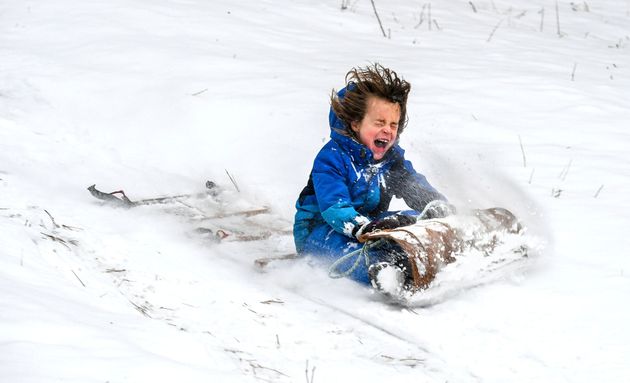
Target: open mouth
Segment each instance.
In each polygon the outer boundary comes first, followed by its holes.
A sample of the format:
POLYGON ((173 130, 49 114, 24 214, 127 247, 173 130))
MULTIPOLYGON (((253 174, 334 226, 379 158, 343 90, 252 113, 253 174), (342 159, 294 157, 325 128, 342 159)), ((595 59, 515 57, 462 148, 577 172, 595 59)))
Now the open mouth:
POLYGON ((383 139, 377 139, 374 141, 374 145, 379 148, 385 148, 389 142, 389 140, 383 139))

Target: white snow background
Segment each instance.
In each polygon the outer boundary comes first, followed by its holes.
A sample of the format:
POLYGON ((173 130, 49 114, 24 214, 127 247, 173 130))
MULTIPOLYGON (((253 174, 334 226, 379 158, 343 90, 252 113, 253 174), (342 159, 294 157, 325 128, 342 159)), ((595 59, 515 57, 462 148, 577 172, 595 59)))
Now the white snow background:
POLYGON ((629 0, 570 1, 565 0, 375 1, 386 38, 368 0, 341 1, 55 0, 3 0, 0 4, 0 382, 329 382, 352 381, 375 382, 630 382, 630 234, 630 18, 629 0), (375 62, 391 67, 411 83, 408 126, 400 142, 417 169, 459 207, 504 206, 516 212, 547 245, 530 267, 489 284, 460 292, 428 307, 406 308, 385 304, 367 289, 348 280, 329 280, 325 270, 302 261, 273 264, 263 273, 252 264, 257 257, 293 251, 290 237, 278 235, 266 241, 213 244, 194 234, 188 219, 150 207, 125 210, 100 205, 85 189, 93 183, 105 191, 124 189, 132 199, 203 191, 205 180, 214 180, 227 190, 235 189, 225 172, 232 174, 241 192, 230 192, 228 208, 271 206, 274 214, 258 224, 290 228, 296 197, 306 182, 314 156, 328 137, 329 94, 340 87, 349 68, 375 62))

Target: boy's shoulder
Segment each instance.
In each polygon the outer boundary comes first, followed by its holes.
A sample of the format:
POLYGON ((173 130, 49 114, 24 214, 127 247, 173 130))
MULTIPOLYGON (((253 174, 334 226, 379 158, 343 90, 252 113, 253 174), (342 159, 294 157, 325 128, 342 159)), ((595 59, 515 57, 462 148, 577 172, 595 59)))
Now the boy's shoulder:
POLYGON ((337 163, 341 163, 345 162, 347 157, 349 157, 347 151, 336 141, 331 139, 324 144, 318 153, 315 159, 315 162, 324 162, 328 163, 332 162, 337 163))

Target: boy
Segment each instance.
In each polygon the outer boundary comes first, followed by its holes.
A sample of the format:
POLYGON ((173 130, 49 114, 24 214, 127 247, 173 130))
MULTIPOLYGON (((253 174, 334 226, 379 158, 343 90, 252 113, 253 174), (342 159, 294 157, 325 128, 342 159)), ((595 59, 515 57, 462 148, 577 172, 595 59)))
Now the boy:
MULTIPOLYGON (((420 211, 423 218, 443 217, 451 212, 447 202, 434 202, 427 206, 431 201, 446 201, 445 197, 430 185, 424 176, 414 170, 411 163, 404 158, 404 152, 397 144, 407 122, 406 107, 410 84, 397 76, 395 72, 378 64, 363 68, 353 68, 346 76, 346 87, 331 96, 331 108, 329 116, 331 139, 317 155, 306 187, 302 191, 297 201, 293 234, 298 254, 309 254, 332 263, 361 246, 361 235, 377 230, 388 229, 414 224, 420 211), (387 212, 393 196, 403 199, 414 211, 401 213, 387 212)), ((403 280, 410 281, 408 261, 403 251, 392 242, 369 251, 370 265, 361 264, 349 271, 348 276, 357 281, 379 288, 378 272, 391 265, 403 276, 403 280)))

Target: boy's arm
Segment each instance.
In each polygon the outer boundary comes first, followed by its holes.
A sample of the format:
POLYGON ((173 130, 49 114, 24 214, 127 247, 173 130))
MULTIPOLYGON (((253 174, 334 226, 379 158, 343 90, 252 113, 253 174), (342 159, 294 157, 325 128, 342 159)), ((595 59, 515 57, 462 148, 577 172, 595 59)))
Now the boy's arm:
POLYGON ((446 197, 437 191, 427 180, 425 176, 415 171, 411 162, 403 159, 392 168, 392 178, 394 189, 394 193, 397 197, 402 198, 409 207, 419 212, 423 211, 428 203, 435 200, 447 201, 446 197))
POLYGON ((318 156, 315 161, 312 174, 313 185, 322 216, 327 223, 337 232, 353 237, 357 229, 371 220, 357 212, 352 203, 348 185, 348 180, 346 174, 347 170, 344 167, 339 152, 332 150, 325 155, 318 156))

